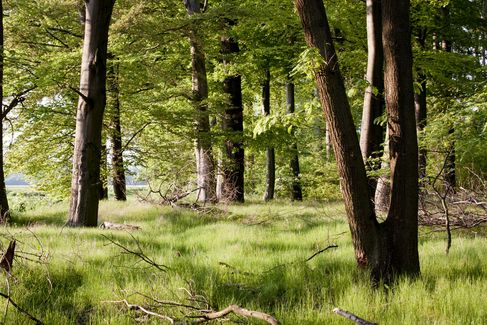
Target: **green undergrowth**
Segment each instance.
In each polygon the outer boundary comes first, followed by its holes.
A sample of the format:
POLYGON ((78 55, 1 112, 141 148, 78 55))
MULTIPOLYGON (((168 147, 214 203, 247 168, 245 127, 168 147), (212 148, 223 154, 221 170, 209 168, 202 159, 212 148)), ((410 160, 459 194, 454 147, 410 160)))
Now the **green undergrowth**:
MULTIPOLYGON (((169 300, 217 310, 232 304, 272 314, 284 324, 350 324, 348 320, 334 314, 331 310, 337 306, 380 324, 487 324, 487 240, 482 229, 454 233, 453 245, 448 256, 445 252, 444 233, 422 229, 420 237, 422 276, 415 280, 402 279, 393 287, 372 289, 366 276, 356 268, 348 229, 342 203, 292 203, 281 201, 270 203, 252 202, 240 205, 211 207, 201 214, 187 209, 154 206, 134 200, 127 202, 101 202, 99 220, 140 226, 141 230, 131 232, 99 229, 76 229, 64 227, 68 204, 52 202, 14 213, 11 225, 1 229, 3 250, 11 237, 17 239, 17 256, 11 276, 4 276, 1 292, 8 292, 16 303, 47 324, 131 324, 138 322, 160 323, 159 319, 128 310, 120 299, 144 306, 161 314, 181 319, 191 311, 183 308, 160 307, 150 299, 169 300), (125 251, 116 244, 133 251, 141 250, 158 268, 125 251), (331 245, 339 246, 327 250, 306 261, 313 254, 331 245), (33 262, 41 255, 41 263, 33 262)), ((28 324, 33 322, 10 305, 4 322, 10 324, 28 324)), ((233 322, 259 324, 256 320, 228 315, 233 322)), ((3 299, 0 308, 5 311, 6 303, 3 299)))

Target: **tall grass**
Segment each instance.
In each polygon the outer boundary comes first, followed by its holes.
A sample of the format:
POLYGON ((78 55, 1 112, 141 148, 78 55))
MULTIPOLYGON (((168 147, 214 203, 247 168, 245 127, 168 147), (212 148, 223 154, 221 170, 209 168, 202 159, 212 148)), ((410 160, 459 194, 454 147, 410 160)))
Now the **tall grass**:
MULTIPOLYGON (((188 303, 189 294, 196 295, 215 310, 234 304, 272 314, 285 324, 346 324, 350 322, 330 312, 336 306, 381 324, 487 324, 487 239, 483 231, 456 233, 450 255, 444 255, 443 234, 423 229, 420 239, 422 276, 415 280, 402 279, 394 287, 378 290, 371 289, 367 277, 355 267, 352 248, 342 203, 314 203, 292 204, 282 201, 264 204, 256 202, 232 206, 222 206, 207 215, 188 210, 153 206, 132 200, 124 203, 110 201, 101 203, 99 220, 138 225, 142 230, 130 232, 96 229, 74 229, 64 227, 67 203, 52 203, 15 213, 11 226, 2 229, 4 247, 11 236, 18 240, 18 251, 48 255, 41 264, 17 258, 11 276, 5 278, 2 292, 9 291, 14 301, 48 324, 132 324, 145 318, 142 314, 128 310, 124 304, 112 302, 123 299, 155 309, 160 313, 181 318, 189 311, 179 308, 158 308, 145 296, 188 303), (147 257, 170 268, 168 272, 162 272, 116 246, 110 242, 115 241, 133 250, 137 250, 137 241, 147 257), (337 244, 338 248, 329 249, 306 262, 306 258, 330 244, 337 244)), ((32 322, 10 305, 5 322, 12 325, 32 322)), ((259 322, 231 316, 232 320, 247 323, 259 322)))

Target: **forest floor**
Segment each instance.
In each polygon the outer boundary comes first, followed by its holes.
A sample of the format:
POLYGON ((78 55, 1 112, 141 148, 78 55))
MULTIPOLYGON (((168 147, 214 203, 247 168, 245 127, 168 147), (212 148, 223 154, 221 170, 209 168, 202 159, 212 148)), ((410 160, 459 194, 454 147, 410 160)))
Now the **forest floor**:
MULTIPOLYGON (((241 205, 214 207, 203 212, 152 205, 140 202, 134 197, 124 203, 109 201, 101 203, 99 221, 140 226, 140 230, 75 229, 64 227, 67 213, 67 202, 44 203, 45 197, 33 195, 21 202, 19 194, 13 198, 13 217, 10 225, 1 229, 1 242, 4 250, 12 238, 18 241, 11 276, 2 271, 4 280, 0 290, 27 312, 47 324, 132 324, 138 322, 165 323, 163 315, 186 324, 201 320, 202 310, 220 311, 231 304, 272 315, 284 324, 349 324, 353 322, 331 312, 336 307, 347 310, 367 320, 381 324, 487 324, 487 226, 453 231, 453 244, 449 254, 445 255, 445 233, 439 229, 422 227, 420 233, 421 276, 413 280, 400 280, 395 286, 372 289, 366 275, 356 268, 350 236, 342 203, 290 203, 286 201, 263 203, 257 200, 241 205), (126 303, 143 307, 148 312, 128 308, 126 303)), ((0 321, 7 324, 28 324, 34 322, 0 296, 0 321)), ((227 314, 223 319, 238 324, 262 324, 256 319, 227 314)))

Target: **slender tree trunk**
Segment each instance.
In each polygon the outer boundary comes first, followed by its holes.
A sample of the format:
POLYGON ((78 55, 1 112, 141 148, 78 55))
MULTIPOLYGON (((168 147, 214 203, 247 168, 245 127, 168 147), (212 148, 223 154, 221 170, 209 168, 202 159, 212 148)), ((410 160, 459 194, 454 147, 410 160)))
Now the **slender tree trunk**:
MULTIPOLYGON (((5 118, 3 106, 0 109, 1 115, 0 136, 0 223, 4 223, 8 220, 9 216, 9 207, 6 189, 5 180, 4 166, 3 129, 3 122, 5 118)), ((3 13, 3 1, 0 0, 0 12, 2 13, 2 17, 0 17, 0 94, 3 100, 3 93, 4 71, 4 36, 3 13)))
POLYGON ((110 130, 111 156, 112 182, 115 198, 118 201, 126 201, 126 183, 125 170, 123 158, 122 136, 120 114, 120 100, 119 96, 120 92, 119 83, 119 76, 118 63, 114 57, 112 57, 108 70, 108 87, 109 103, 108 107, 110 114, 110 130))
MULTIPOLYGON (((298 151, 297 144, 295 141, 291 146, 291 154, 290 167, 292 179, 291 186, 291 200, 296 201, 302 201, 302 191, 300 177, 300 169, 298 151)), ((290 80, 286 84, 286 96, 287 110, 287 114, 293 114, 295 111, 295 85, 290 80)), ((294 136, 294 129, 292 133, 294 136)))
POLYGON ((72 226, 97 226, 98 212, 101 142, 101 136, 103 116, 106 103, 106 67, 109 24, 115 0, 91 0, 85 2, 86 12, 83 53, 82 59, 78 107, 74 150, 70 208, 68 224, 72 226))
MULTIPOLYGON (((266 150, 266 187, 264 195, 264 200, 267 201, 274 199, 275 181, 275 149, 269 146, 266 150)), ((262 86, 263 115, 266 116, 270 114, 270 73, 269 69, 265 69, 265 77, 262 86)))
MULTIPOLYGON (((417 78, 416 82, 420 85, 419 93, 415 93, 415 108, 416 124, 417 132, 419 133, 423 132, 424 128, 426 127, 427 117, 427 92, 426 85, 427 79, 425 74, 421 71, 417 71, 417 78)), ((421 189, 424 185, 423 182, 426 182, 426 174, 427 154, 427 149, 423 147, 419 149, 418 165, 418 169, 419 179, 421 180, 420 187, 421 189)), ((426 41, 427 33, 426 29, 423 29, 418 32, 417 39, 419 44, 422 50, 426 50, 426 41)))
MULTIPOLYGON (((229 96, 229 102, 223 114, 222 128, 225 133, 227 138, 225 142, 224 156, 222 160, 222 200, 229 201, 244 202, 244 151, 242 139, 243 133, 243 110, 241 86, 241 75, 237 75, 227 76, 224 80, 223 87, 224 93, 229 96)), ((221 40, 222 49, 221 53, 225 55, 239 53, 238 43, 233 39, 224 35, 221 40)))
MULTIPOLYGON (((199 202, 217 202, 215 171, 215 165, 213 156, 212 143, 210 135, 210 125, 208 109, 206 102, 208 95, 208 88, 205 56, 203 46, 197 28, 192 28, 189 32, 192 66, 192 81, 193 103, 196 111, 195 128, 196 135, 195 138, 195 149, 198 193, 197 198, 199 202)), ((189 16, 201 13, 199 0, 184 0, 189 16)))
POLYGON ((390 205, 391 190, 390 181, 390 166, 389 161, 390 157, 389 144, 389 132, 390 131, 386 130, 386 135, 383 154, 382 159, 382 168, 383 172, 378 179, 374 197, 374 207, 376 212, 380 212, 387 213, 390 205))
POLYGON ((419 271, 419 260, 417 250, 417 154, 412 85, 412 65, 409 28, 409 1, 399 1, 383 0, 383 39, 386 68, 386 98, 392 119, 391 126, 391 162, 393 194, 390 212, 385 222, 379 225, 370 198, 365 168, 346 93, 322 0, 296 0, 297 10, 301 20, 308 46, 317 48, 324 60, 320 67, 315 72, 321 101, 329 127, 341 182, 341 186, 358 265, 369 269, 374 280, 389 281, 394 275, 403 274, 416 275, 419 271), (405 80, 399 73, 406 74, 405 80), (392 41, 396 46, 390 49, 392 41), (403 202, 397 200, 402 195, 403 202))
MULTIPOLYGON (((455 144, 455 140, 451 139, 450 142, 445 165, 444 180, 447 191, 454 193, 456 186, 456 165, 455 144)), ((450 21, 450 10, 449 5, 440 9, 444 23, 444 29, 449 29, 450 21)), ((448 52, 452 52, 452 47, 451 42, 444 31, 441 36, 441 47, 443 51, 448 52)), ((453 126, 449 130, 450 138, 456 132, 453 126)))
MULTIPOLYGON (((365 91, 363 109, 361 128, 360 145, 362 157, 368 170, 376 170, 380 169, 380 160, 382 145, 384 138, 384 128, 375 122, 376 119, 382 116, 384 109, 384 102, 383 93, 384 89, 383 70, 382 28, 381 0, 366 0, 367 12, 367 30, 368 52, 368 58, 366 78, 368 85, 365 91)), ((375 193, 377 182, 377 177, 368 177, 371 196, 375 193)), ((371 197, 372 202, 374 197, 371 197)))
POLYGON ((108 198, 108 166, 107 155, 108 149, 107 147, 106 136, 102 134, 101 158, 100 156, 100 170, 99 193, 99 200, 107 200, 108 198))

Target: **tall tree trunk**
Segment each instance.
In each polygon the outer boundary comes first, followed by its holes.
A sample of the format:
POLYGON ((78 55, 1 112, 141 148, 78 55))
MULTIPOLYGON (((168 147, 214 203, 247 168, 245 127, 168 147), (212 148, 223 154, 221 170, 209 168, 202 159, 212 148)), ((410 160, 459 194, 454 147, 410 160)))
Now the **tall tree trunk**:
POLYGON ((115 57, 110 57, 110 62, 108 68, 108 107, 110 115, 110 132, 111 154, 112 182, 115 198, 118 201, 126 201, 126 183, 125 170, 123 158, 122 136, 120 114, 120 100, 119 96, 120 92, 119 79, 119 66, 115 57))
MULTIPOLYGON (((0 223, 4 223, 8 220, 9 216, 9 207, 6 189, 5 180, 4 166, 3 129, 3 122, 5 118, 4 110, 2 104, 1 111, 1 116, 0 135, 0 223)), ((4 71, 4 36, 3 13, 3 2, 4 1, 0 0, 0 13, 2 13, 2 17, 0 17, 0 94, 3 100, 3 93, 4 71)))
MULTIPOLYGON (((456 183, 456 173, 455 168, 456 164, 455 145, 455 140, 451 139, 450 141, 446 159, 445 163, 444 176, 444 182, 448 192, 449 191, 455 193, 456 183)), ((441 47, 443 51, 448 52, 452 52, 452 47, 451 42, 448 38, 445 31, 449 29, 450 21, 450 10, 449 5, 440 9, 444 23, 444 30, 441 35, 441 47)), ((449 130, 449 134, 451 138, 455 131, 453 125, 449 130)))
MULTIPOLYGON (((222 125, 223 132, 226 133, 224 156, 222 160, 222 191, 221 198, 226 201, 244 202, 244 151, 242 138, 243 134, 243 110, 241 86, 241 75, 237 75, 227 76, 224 80, 223 87, 224 93, 228 95, 230 101, 224 111, 222 125)), ((221 37, 222 53, 225 55, 239 53, 239 48, 238 44, 233 38, 226 36, 221 37)))
MULTIPOLYGON (((195 128, 196 133, 195 138, 195 150, 197 177, 197 185, 199 190, 197 196, 198 201, 203 202, 217 202, 215 171, 215 165, 213 156, 212 143, 210 135, 210 125, 208 109, 206 102, 208 95, 208 88, 206 66, 205 55, 202 43, 197 28, 192 28, 189 32, 189 36, 192 66, 192 81, 193 103, 196 111, 195 128)), ((190 16, 201 13, 200 4, 200 0, 184 0, 187 11, 190 16)))
POLYGON ((369 269, 374 280, 389 281, 392 276, 402 274, 416 275, 419 271, 419 260, 417 250, 417 150, 412 87, 412 64, 409 28, 409 1, 399 1, 383 0, 383 39, 386 68, 386 98, 391 119, 391 145, 392 201, 389 214, 385 222, 379 225, 369 195, 368 183, 364 164, 335 50, 322 0, 296 0, 296 5, 303 27, 308 46, 317 48, 324 60, 315 73, 322 105, 331 133, 332 141, 341 182, 341 186, 358 265, 369 269), (397 45, 391 49, 392 42, 397 45))
POLYGON ((76 129, 73 162, 73 170, 70 207, 68 224, 72 226, 96 226, 98 217, 99 181, 100 172, 101 138, 103 115, 106 103, 106 69, 108 34, 111 16, 115 0, 93 0, 85 2, 86 15, 79 95, 80 95, 77 111, 76 129))
MULTIPOLYGON (((384 89, 383 72, 382 26, 381 0, 366 0, 367 20, 368 60, 366 78, 368 85, 365 91, 362 118, 360 138, 360 145, 362 157, 368 170, 376 170, 380 169, 380 165, 381 147, 384 140, 384 128, 375 122, 376 119, 382 116, 384 109, 384 102, 383 93, 384 89)), ((376 177, 369 177, 369 184, 371 196, 375 193, 377 182, 376 177)), ((371 197, 372 202, 374 197, 371 197)))
MULTIPOLYGON (((298 152, 297 143, 293 142, 291 145, 291 152, 290 167, 292 179, 291 186, 291 200, 296 201, 302 201, 302 191, 300 177, 300 169, 298 152)), ((295 85, 290 80, 286 84, 286 92, 287 114, 293 114, 295 111, 295 85)), ((294 130, 292 130, 292 134, 294 135, 294 130)))
MULTIPOLYGON (((274 199, 275 181, 275 149, 269 146, 266 150, 266 187, 264 195, 264 200, 267 201, 274 199)), ((265 69, 265 77, 262 86, 263 115, 266 116, 270 114, 270 73, 269 69, 265 69)))

